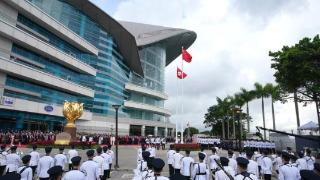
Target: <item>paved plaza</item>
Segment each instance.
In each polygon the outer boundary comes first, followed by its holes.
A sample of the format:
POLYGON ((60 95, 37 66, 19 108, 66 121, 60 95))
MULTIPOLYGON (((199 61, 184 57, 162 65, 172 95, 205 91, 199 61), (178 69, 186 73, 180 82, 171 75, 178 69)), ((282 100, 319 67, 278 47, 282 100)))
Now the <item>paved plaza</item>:
MULTIPOLYGON (((120 146, 119 149, 119 165, 120 169, 117 171, 112 171, 110 180, 122 179, 127 180, 131 180, 134 174, 133 173, 133 169, 136 168, 137 152, 137 148, 138 150, 139 146, 120 146)), ((166 163, 167 164, 166 160, 167 162, 166 154, 167 150, 159 150, 156 152, 156 156, 163 159, 166 163)), ((87 160, 86 155, 87 154, 85 154, 87 150, 83 150, 79 149, 78 148, 79 154, 82 158, 83 161, 87 160)), ((191 152, 191 157, 193 157, 196 161, 198 160, 197 153, 199 152, 191 152)), ((168 176, 168 166, 166 165, 162 174, 166 176, 168 176)), ((20 149, 24 154, 29 152, 32 150, 27 148, 23 148, 21 149, 20 149)), ((218 152, 220 156, 227 156, 227 151, 222 151, 218 152)), ((53 149, 51 156, 52 155, 53 156, 58 153, 58 149, 53 149)), ((44 149, 39 149, 40 155, 44 154, 44 149)), ((207 149, 206 153, 209 155, 212 154, 207 149)), ((115 147, 113 147, 113 151, 115 152, 115 147)), ((64 151, 66 152, 69 150, 67 149, 64 151)), ((113 161, 113 166, 115 163, 115 161, 113 161)), ((274 175, 273 179, 276 179, 274 175)), ((181 153, 184 154, 184 152, 181 153)))

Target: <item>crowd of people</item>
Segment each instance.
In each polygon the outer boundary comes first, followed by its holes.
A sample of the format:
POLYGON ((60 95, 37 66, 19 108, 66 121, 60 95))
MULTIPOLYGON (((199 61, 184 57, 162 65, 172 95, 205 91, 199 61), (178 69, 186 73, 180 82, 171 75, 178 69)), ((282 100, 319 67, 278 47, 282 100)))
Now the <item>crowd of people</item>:
POLYGON ((51 155, 52 147, 45 147, 45 155, 41 157, 36 145, 33 145, 33 149, 29 154, 25 155, 21 158, 17 153, 17 146, 12 146, 7 150, 5 145, 2 145, 0 155, 0 179, 16 180, 31 180, 39 178, 41 180, 95 180, 99 179, 104 180, 110 177, 110 172, 112 165, 112 161, 114 154, 111 149, 112 145, 99 147, 95 150, 88 150, 86 153, 88 160, 81 164, 81 157, 73 145, 66 154, 63 147, 59 147, 59 153, 55 155, 51 155))
MULTIPOLYGON (((320 179, 320 164, 315 162, 315 158, 311 154, 311 150, 307 148, 305 152, 292 153, 291 148, 275 153, 268 151, 268 147, 264 148, 252 149, 248 147, 245 152, 239 153, 237 157, 233 150, 229 150, 226 157, 218 155, 221 148, 214 146, 211 149, 211 154, 206 154, 203 148, 198 154, 198 162, 190 156, 190 151, 186 150, 183 154, 179 149, 175 149, 174 145, 170 145, 170 149, 167 153, 167 162, 169 170, 170 179, 183 179, 187 180, 191 179, 196 180, 207 180, 211 179, 220 180, 227 180, 231 179, 240 180, 255 180, 259 179, 270 180, 274 171, 279 180, 301 180, 299 179, 313 180, 320 179)), ((138 150, 137 161, 137 166, 134 171, 135 175, 133 180, 150 180, 156 179, 167 180, 168 178, 160 175, 165 165, 164 161, 156 157, 156 151, 154 146, 148 147, 146 145, 142 145, 138 150)))
POLYGON ((51 132, 33 131, 2 131, 1 129, 0 134, 0 138, 1 144, 12 144, 10 145, 17 144, 27 144, 42 141, 48 141, 55 140, 56 133, 55 132, 51 132))

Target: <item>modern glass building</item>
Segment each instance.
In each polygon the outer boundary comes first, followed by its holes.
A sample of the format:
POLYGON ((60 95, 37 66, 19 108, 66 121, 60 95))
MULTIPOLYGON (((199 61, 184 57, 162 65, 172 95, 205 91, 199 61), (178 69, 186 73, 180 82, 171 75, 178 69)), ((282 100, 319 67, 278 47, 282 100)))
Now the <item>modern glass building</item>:
POLYGON ((175 125, 169 122, 170 111, 164 108, 164 103, 168 98, 164 90, 164 68, 180 55, 181 46, 188 48, 196 40, 196 35, 193 31, 128 22, 118 22, 88 0, 2 0, 0 4, 0 121, 2 129, 61 130, 65 122, 62 113, 62 106, 65 100, 84 103, 84 112, 81 118, 76 122, 78 131, 96 133, 113 133, 115 111, 112 106, 116 104, 122 105, 119 111, 119 126, 120 134, 127 135, 173 135, 175 125))

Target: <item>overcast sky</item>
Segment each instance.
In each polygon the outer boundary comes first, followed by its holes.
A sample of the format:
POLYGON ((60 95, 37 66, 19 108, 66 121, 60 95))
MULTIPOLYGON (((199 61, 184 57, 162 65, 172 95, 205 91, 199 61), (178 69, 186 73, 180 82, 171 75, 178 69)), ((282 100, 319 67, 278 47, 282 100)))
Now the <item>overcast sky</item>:
MULTIPOLYGON (((193 63, 185 65, 185 71, 188 75, 184 82, 184 95, 183 99, 184 113, 176 112, 176 106, 180 99, 177 95, 176 64, 180 58, 171 63, 166 69, 166 92, 170 96, 165 106, 173 112, 171 121, 180 120, 190 121, 191 125, 204 130, 203 119, 208 107, 216 103, 216 96, 223 97, 234 94, 242 87, 252 90, 254 82, 267 83, 274 83, 273 71, 270 67, 271 62, 267 52, 279 50, 284 45, 292 45, 304 37, 312 37, 319 33, 320 29, 320 1, 314 0, 196 0, 91 0, 116 19, 172 27, 188 29, 197 32, 197 39, 188 51, 193 55, 193 63)), ((294 104, 290 102, 286 104, 276 103, 275 108, 277 129, 282 130, 297 129, 294 104)), ((301 124, 311 121, 317 122, 315 104, 304 107, 300 104, 300 111, 301 124)), ((261 101, 256 99, 249 104, 253 119, 252 128, 257 125, 262 126, 261 101)), ((268 128, 272 128, 272 122, 270 100, 266 100, 266 123, 268 128)))

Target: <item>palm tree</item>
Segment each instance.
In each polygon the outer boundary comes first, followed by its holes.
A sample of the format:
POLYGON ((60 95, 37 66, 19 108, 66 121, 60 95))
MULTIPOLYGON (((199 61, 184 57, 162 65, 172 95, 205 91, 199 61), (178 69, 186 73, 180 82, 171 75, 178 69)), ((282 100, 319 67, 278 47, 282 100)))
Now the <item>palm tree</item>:
MULTIPOLYGON (((261 98, 262 112, 263 122, 263 126, 265 129, 265 117, 264 102, 264 98, 268 97, 269 95, 266 91, 265 87, 259 83, 257 82, 254 84, 255 88, 255 92, 256 98, 261 98)), ((264 139, 266 139, 266 132, 264 129, 264 139)))
MULTIPOLYGON (((219 108, 220 113, 223 113, 223 108, 224 104, 223 106, 224 103, 222 99, 218 97, 216 97, 216 98, 218 104, 217 105, 219 108)), ((222 118, 222 123, 221 123, 222 125, 221 129, 222 127, 222 138, 225 139, 225 125, 224 118, 222 118)))
POLYGON ((241 96, 244 101, 245 101, 246 105, 247 121, 247 131, 250 132, 250 121, 249 106, 249 102, 253 100, 255 97, 254 91, 250 90, 252 91, 249 91, 244 88, 240 88, 241 92, 241 96))
POLYGON ((271 99, 272 116, 273 122, 273 130, 276 130, 275 118, 274 107, 274 102, 280 99, 280 95, 279 86, 274 86, 273 84, 269 83, 268 82, 265 86, 265 88, 266 92, 270 95, 271 99))
MULTIPOLYGON (((240 93, 236 93, 234 96, 233 101, 234 107, 232 108, 235 108, 236 107, 241 109, 242 107, 245 103, 245 102, 240 93)), ((235 116, 233 113, 233 132, 234 138, 236 138, 235 129, 236 128, 235 125, 235 116)), ((240 128, 240 132, 239 133, 241 137, 242 135, 242 128, 241 124, 239 124, 240 128)))

